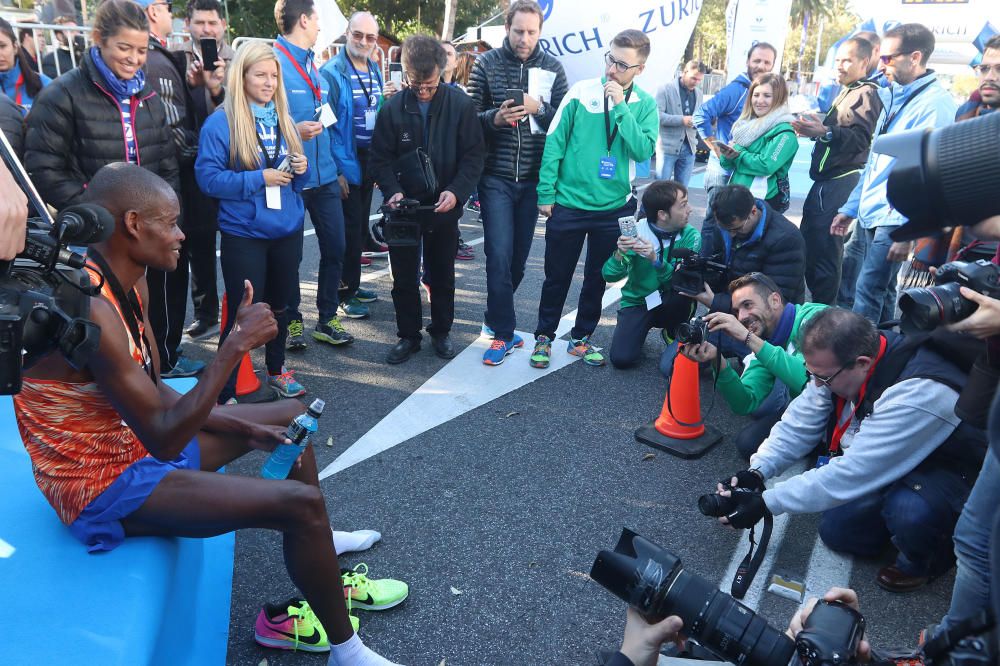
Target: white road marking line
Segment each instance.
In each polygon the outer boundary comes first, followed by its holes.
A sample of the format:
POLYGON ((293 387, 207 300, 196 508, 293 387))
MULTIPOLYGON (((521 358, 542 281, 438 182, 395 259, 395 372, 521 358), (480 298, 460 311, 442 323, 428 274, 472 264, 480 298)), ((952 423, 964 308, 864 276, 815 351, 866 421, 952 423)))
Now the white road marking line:
POLYGON ((811 597, 821 597, 832 587, 848 588, 853 565, 853 557, 837 553, 829 549, 823 542, 821 538, 817 536, 807 569, 805 597, 804 595, 803 603, 811 597))

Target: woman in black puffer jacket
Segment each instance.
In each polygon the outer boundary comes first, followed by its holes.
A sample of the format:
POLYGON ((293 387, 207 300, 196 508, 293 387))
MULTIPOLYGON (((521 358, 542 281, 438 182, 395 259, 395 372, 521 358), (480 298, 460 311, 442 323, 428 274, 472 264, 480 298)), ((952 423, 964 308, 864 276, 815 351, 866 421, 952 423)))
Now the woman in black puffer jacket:
POLYGON ((86 52, 78 68, 67 73, 41 91, 28 115, 24 163, 44 201, 58 209, 79 201, 88 182, 101 167, 109 163, 126 161, 138 164, 164 178, 175 190, 179 189, 178 169, 175 151, 162 102, 146 82, 142 71, 149 39, 148 21, 141 7, 128 0, 108 0, 99 7, 94 20, 94 46, 86 52))

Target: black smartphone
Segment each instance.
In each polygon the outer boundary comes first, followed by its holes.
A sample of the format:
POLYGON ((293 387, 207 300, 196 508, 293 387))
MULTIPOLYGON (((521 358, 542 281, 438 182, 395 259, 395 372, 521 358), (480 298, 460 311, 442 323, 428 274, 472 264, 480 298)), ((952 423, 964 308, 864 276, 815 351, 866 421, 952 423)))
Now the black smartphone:
POLYGON ((218 59, 218 47, 215 39, 208 38, 200 39, 200 49, 201 53, 203 70, 208 72, 213 71, 216 67, 216 63, 218 59))
POLYGON ((524 91, 519 89, 506 89, 506 99, 511 100, 511 104, 509 106, 513 107, 524 106, 524 91))

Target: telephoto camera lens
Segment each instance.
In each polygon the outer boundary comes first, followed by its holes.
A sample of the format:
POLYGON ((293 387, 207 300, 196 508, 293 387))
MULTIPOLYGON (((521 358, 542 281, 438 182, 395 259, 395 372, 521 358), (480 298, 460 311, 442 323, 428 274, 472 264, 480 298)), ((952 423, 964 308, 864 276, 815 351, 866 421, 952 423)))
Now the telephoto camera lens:
POLYGON ((967 317, 978 308, 977 304, 961 296, 959 283, 954 283, 905 290, 899 298, 899 307, 902 314, 901 329, 905 332, 930 331, 939 326, 959 321, 967 317))
POLYGON ((629 604, 652 623, 671 615, 677 615, 684 621, 683 633, 724 660, 742 666, 786 666, 795 653, 795 644, 783 633, 771 627, 752 611, 698 575, 685 571, 679 558, 628 529, 624 529, 614 551, 601 550, 595 560, 590 575, 605 588, 629 604))

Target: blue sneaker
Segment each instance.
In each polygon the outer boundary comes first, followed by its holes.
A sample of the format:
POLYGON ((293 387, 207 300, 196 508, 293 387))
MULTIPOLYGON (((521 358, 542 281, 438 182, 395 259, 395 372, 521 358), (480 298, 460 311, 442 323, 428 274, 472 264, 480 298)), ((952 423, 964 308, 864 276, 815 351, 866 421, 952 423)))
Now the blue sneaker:
POLYGON ((508 343, 500 339, 494 339, 489 349, 484 353, 483 362, 485 365, 496 366, 501 364, 509 354, 513 353, 514 349, 523 347, 524 342, 521 337, 515 334, 511 343, 508 343))
POLYGON ((181 355, 178 359, 173 368, 166 372, 162 372, 161 377, 166 379, 172 378, 194 377, 205 369, 206 363, 196 360, 187 358, 181 355))
POLYGON ((359 287, 356 291, 355 298, 362 303, 369 303, 378 301, 377 293, 373 290, 370 290, 359 287))
POLYGON ((292 398, 301 396, 306 394, 306 390, 294 377, 294 371, 290 371, 283 367, 280 375, 268 375, 267 384, 281 396, 285 398, 292 398))
POLYGON ((354 297, 340 304, 340 312, 345 317, 355 319, 362 319, 370 316, 370 308, 362 302, 356 297, 354 297))
POLYGON ((484 322, 481 328, 481 335, 492 338, 495 337, 495 331, 484 322))

